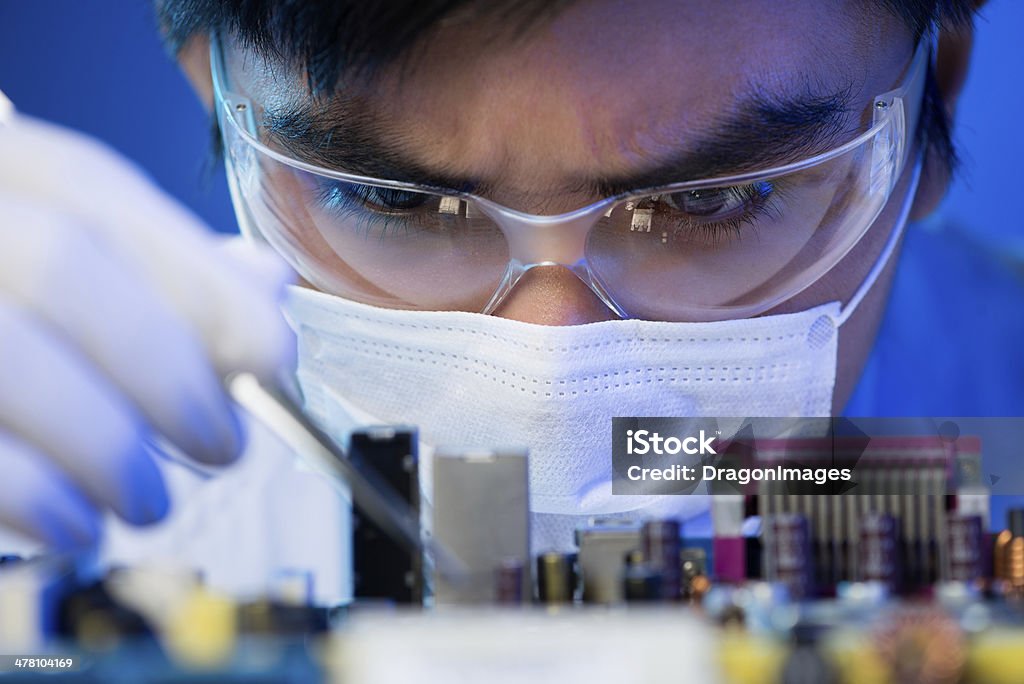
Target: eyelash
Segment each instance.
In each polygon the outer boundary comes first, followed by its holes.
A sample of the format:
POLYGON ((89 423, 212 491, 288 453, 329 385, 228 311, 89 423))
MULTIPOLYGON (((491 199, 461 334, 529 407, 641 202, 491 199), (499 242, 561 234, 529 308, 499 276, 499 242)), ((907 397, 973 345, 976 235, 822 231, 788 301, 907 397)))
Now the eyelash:
MULTIPOLYGON (((417 211, 423 207, 433 207, 433 196, 422 193, 427 200, 424 204, 406 209, 389 210, 370 206, 369 192, 374 191, 401 193, 406 191, 384 189, 323 179, 317 181, 313 199, 318 206, 335 213, 340 218, 357 218, 356 224, 366 236, 377 231, 381 240, 400 230, 406 234, 411 234, 444 228, 443 222, 437 220, 441 216, 435 211, 417 211), (433 225, 428 225, 421 219, 432 219, 433 225)), ((786 197, 787 190, 783 182, 777 180, 772 182, 764 181, 755 184, 707 189, 732 192, 740 196, 743 203, 737 214, 723 219, 702 220, 700 216, 687 214, 677 219, 671 229, 672 241, 689 242, 699 241, 712 247, 742 239, 746 230, 753 230, 756 236, 758 220, 766 217, 776 219, 782 214, 778 203, 786 197)))
MULTIPOLYGON (((389 234, 395 232, 400 228, 408 235, 432 229, 409 220, 415 216, 407 210, 386 211, 367 206, 371 187, 323 179, 316 182, 314 201, 317 205, 336 214, 340 218, 357 218, 356 224, 367 237, 375 230, 379 233, 379 238, 383 240, 389 234)), ((432 216, 433 212, 421 215, 432 216)))
POLYGON ((672 232, 673 240, 680 239, 684 242, 700 241, 712 247, 741 240, 746 230, 752 230, 756 237, 759 220, 763 218, 778 219, 782 215, 780 204, 787 194, 787 188, 783 181, 761 181, 754 184, 716 189, 731 191, 741 195, 744 204, 738 214, 728 218, 706 221, 697 216, 688 215, 679 219, 672 232))

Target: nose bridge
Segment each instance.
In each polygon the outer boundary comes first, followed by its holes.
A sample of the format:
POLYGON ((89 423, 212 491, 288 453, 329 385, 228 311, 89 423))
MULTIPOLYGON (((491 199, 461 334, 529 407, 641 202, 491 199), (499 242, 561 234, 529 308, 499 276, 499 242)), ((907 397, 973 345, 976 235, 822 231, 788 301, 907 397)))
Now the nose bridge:
POLYGON ((509 247, 510 258, 525 267, 542 264, 559 264, 570 268, 584 260, 587 235, 605 209, 603 205, 594 207, 588 211, 553 217, 523 215, 492 204, 484 209, 498 224, 504 234, 509 247))
POLYGON ((490 313, 497 316, 529 323, 545 325, 574 325, 614 319, 620 317, 579 274, 559 265, 541 265, 523 272, 515 283, 505 294, 490 313))
POLYGON ((585 248, 589 232, 609 209, 610 202, 604 202, 573 213, 556 216, 536 216, 523 214, 486 201, 480 207, 499 227, 506 239, 512 266, 501 289, 494 295, 485 312, 526 322, 554 325, 570 325, 623 317, 623 312, 610 299, 590 271, 585 258, 585 248))

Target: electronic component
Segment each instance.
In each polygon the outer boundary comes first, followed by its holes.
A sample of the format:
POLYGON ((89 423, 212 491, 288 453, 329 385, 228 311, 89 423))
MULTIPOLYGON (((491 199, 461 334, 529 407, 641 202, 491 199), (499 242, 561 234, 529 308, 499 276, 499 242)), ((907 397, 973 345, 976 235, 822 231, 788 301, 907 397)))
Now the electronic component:
POLYGON ((623 560, 627 554, 641 549, 641 536, 639 527, 636 523, 620 522, 604 522, 576 531, 576 542, 579 548, 578 560, 583 586, 582 598, 585 603, 611 604, 623 602, 624 598, 622 586, 623 560))
POLYGON ((1005 542, 1002 554, 1002 577, 1004 581, 1004 590, 1007 595, 1016 599, 1024 598, 1024 509, 1016 508, 1009 510, 1007 515, 1009 535, 1005 542))
POLYGON ((980 579, 984 572, 983 555, 983 525, 980 517, 976 515, 951 515, 947 521, 949 570, 948 575, 950 580, 970 583, 980 579))
POLYGON ((576 560, 575 554, 568 554, 557 552, 548 552, 540 554, 537 558, 536 572, 539 602, 548 605, 554 605, 571 603, 574 597, 576 581, 574 567, 576 560))
MULTIPOLYGON (((421 604, 423 600, 423 560, 421 551, 397 543, 371 518, 363 514, 362 507, 357 503, 353 507, 353 561, 354 595, 358 598, 389 599, 399 603, 421 604)), ((420 516, 420 490, 417 455, 417 434, 415 428, 398 426, 382 426, 356 430, 351 434, 348 453, 353 457, 373 468, 377 473, 409 506, 414 515, 420 516)))
MULTIPOLYGON (((529 509, 527 455, 524 451, 501 451, 437 452, 433 459, 433 512, 432 533, 435 540, 453 553, 465 567, 464 577, 458 582, 437 574, 434 579, 434 601, 438 604, 463 603, 492 603, 496 600, 494 570, 508 559, 529 559, 529 509)), ((532 596, 532 575, 525 566, 521 576, 520 596, 532 596)))
POLYGON ((517 558, 510 558, 502 561, 495 570, 495 585, 494 594, 496 603, 503 605, 520 605, 523 601, 525 567, 522 561, 517 558))
POLYGON ((720 494, 712 496, 712 523, 714 532, 713 549, 713 575, 716 580, 727 582, 742 582, 746 576, 745 542, 742 532, 742 528, 745 517, 745 501, 743 495, 720 494))
POLYGON ((783 584, 788 590, 791 597, 798 600, 811 598, 815 595, 813 556, 811 549, 811 538, 809 521, 804 515, 793 513, 781 513, 769 517, 768 521, 771 531, 771 554, 773 559, 767 579, 783 584))
POLYGON ((680 550, 679 558, 682 598, 699 601, 710 588, 710 581, 707 575, 707 556, 704 548, 688 547, 680 550))
POLYGON ((681 544, 679 523, 674 520, 656 520, 644 522, 641 531, 641 538, 643 554, 646 565, 661 578, 661 598, 670 601, 677 601, 682 597, 680 550, 681 544))
POLYGON ((666 600, 665 595, 663 574, 649 563, 644 552, 640 550, 634 550, 627 553, 623 560, 622 579, 623 596, 626 602, 654 602, 666 600))
MULTIPOLYGON (((680 526, 673 520, 597 521, 575 532, 578 554, 549 551, 529 559, 527 466, 524 452, 440 452, 434 459, 433 541, 466 568, 465 582, 433 575, 435 604, 477 604, 473 611, 380 611, 360 603, 335 611, 312 605, 309 573, 285 570, 270 579, 270 595, 240 602, 215 592, 191 572, 116 570, 99 579, 63 570, 61 582, 41 582, 38 561, 13 559, 0 563, 0 645, 34 653, 44 645, 47 630, 89 657, 82 681, 109 681, 130 656, 140 679, 171 681, 303 681, 343 671, 350 681, 405 681, 410 649, 421 655, 418 672, 444 682, 474 672, 473 681, 485 681, 501 655, 534 680, 631 678, 647 681, 677 681, 680 660, 705 662, 701 681, 789 682, 898 681, 985 683, 1024 681, 1020 601, 1024 596, 1024 508, 1009 511, 1007 529, 990 545, 981 518, 947 493, 947 470, 932 441, 887 440, 885 453, 865 453, 865 495, 819 495, 762 486, 749 495, 716 495, 713 500, 714 539, 680 539, 680 526), (628 604, 628 609, 567 609, 577 601, 593 604, 628 604), (760 515, 760 536, 742 536, 750 515, 760 515), (520 606, 535 596, 542 609, 496 610, 492 606, 520 606), (751 578, 750 562, 763 556, 764 580, 751 578), (367 623, 380 620, 376 639, 368 639, 367 623), (906 461, 892 456, 902 450, 917 454, 906 461), (402 658, 392 658, 395 643, 403 644, 402 658), (695 628, 679 638, 681 624, 695 628), (44 591, 57 600, 37 600, 44 591)), ((414 449, 414 432, 357 432, 349 449, 361 463, 374 462, 387 485, 414 505, 419 486, 407 455, 414 449)), ((395 544, 373 562, 389 557, 399 566, 417 560, 404 545, 395 544)), ((402 572, 375 578, 388 586, 409 589, 402 572)))
POLYGON ((867 582, 877 582, 886 587, 889 592, 894 593, 902 587, 902 575, 900 529, 896 517, 883 513, 868 513, 860 519, 859 558, 859 580, 867 582))

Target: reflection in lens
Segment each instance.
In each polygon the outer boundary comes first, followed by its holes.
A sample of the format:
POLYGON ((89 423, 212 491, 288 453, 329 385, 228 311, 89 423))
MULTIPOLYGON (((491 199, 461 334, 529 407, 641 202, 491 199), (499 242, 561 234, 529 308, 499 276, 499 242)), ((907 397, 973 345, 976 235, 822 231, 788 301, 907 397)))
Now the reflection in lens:
POLYGON ((864 230, 865 212, 878 213, 878 200, 870 201, 868 164, 860 163, 865 156, 859 148, 816 167, 746 185, 698 189, 652 195, 624 201, 607 213, 590 234, 586 250, 587 261, 613 298, 630 316, 660 320, 707 320, 731 316, 736 309, 760 305, 807 276, 808 270, 824 265, 825 271, 854 244, 864 230))
POLYGON ((262 213, 261 222, 275 225, 286 254, 303 276, 326 291, 370 304, 394 308, 481 311, 499 285, 509 260, 507 243, 498 227, 486 215, 474 210, 461 198, 353 183, 323 177, 265 159, 257 212, 262 213))

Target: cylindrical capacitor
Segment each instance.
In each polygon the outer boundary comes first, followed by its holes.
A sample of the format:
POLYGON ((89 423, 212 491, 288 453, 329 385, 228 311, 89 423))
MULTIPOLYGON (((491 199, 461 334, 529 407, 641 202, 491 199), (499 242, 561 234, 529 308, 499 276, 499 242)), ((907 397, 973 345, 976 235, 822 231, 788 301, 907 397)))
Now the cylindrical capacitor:
POLYGON ((711 580, 706 575, 697 575, 689 582, 687 599, 694 603, 701 603, 707 593, 711 590, 712 586, 711 580))
POLYGON ((663 587, 663 575, 646 563, 631 563, 625 566, 623 578, 623 593, 627 602, 652 602, 662 600, 665 594, 663 587))
POLYGON ((1020 597, 1024 592, 1024 508, 1013 508, 1008 511, 1007 516, 1008 529, 999 535, 997 539, 996 555, 1001 567, 1001 575, 1006 584, 1007 591, 1016 597, 1020 597))
POLYGON ((571 603, 573 598, 575 582, 573 567, 575 558, 573 554, 566 554, 552 551, 541 554, 537 558, 538 599, 542 603, 549 605, 571 603))
POLYGON ((680 567, 682 592, 684 598, 691 599, 694 591, 693 583, 696 578, 701 577, 706 580, 708 572, 706 551, 702 548, 696 547, 683 548, 680 553, 680 567))
POLYGON ((1006 548, 1004 578, 1015 597, 1024 598, 1024 537, 1013 536, 1006 548))
POLYGON ((781 513, 771 516, 769 523, 771 527, 771 560, 772 576, 768 579, 785 584, 792 599, 812 598, 814 594, 814 576, 813 557, 811 551, 811 536, 809 522, 805 515, 793 513, 781 513))
POLYGON ((742 582, 747 575, 745 544, 742 528, 745 517, 745 497, 739 494, 735 495, 715 494, 712 498, 713 550, 713 575, 716 580, 727 582, 742 582))
POLYGON ((895 591, 901 587, 900 540, 900 529, 898 520, 893 516, 885 513, 869 512, 861 517, 860 526, 859 551, 859 572, 861 581, 881 582, 891 591, 895 591))
POLYGON ((948 550, 949 564, 949 579, 953 581, 972 582, 982 577, 983 569, 982 537, 983 533, 983 523, 980 516, 970 515, 951 515, 947 521, 948 550))
POLYGON ((645 561, 650 568, 661 576, 661 586, 662 598, 669 601, 677 601, 681 598, 680 565, 680 552, 681 544, 679 522, 672 520, 644 522, 641 533, 643 554, 645 561))
POLYGON ((1008 528, 1014 537, 1024 537, 1024 508, 1012 508, 1008 510, 1007 515, 1008 528))
POLYGON ((1009 530, 1004 530, 995 537, 993 544, 993 561, 992 565, 993 571, 993 577, 996 579, 1005 579, 1006 565, 1006 554, 1009 544, 1013 537, 1009 530))
POLYGON ((518 559, 510 558, 502 561, 495 570, 495 602, 504 605, 517 605, 522 603, 522 590, 524 570, 524 564, 518 559))
POLYGON ((813 645, 798 643, 784 662, 777 681, 781 684, 837 684, 842 681, 836 666, 824 651, 813 645))

